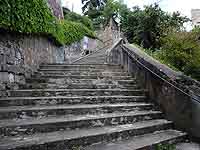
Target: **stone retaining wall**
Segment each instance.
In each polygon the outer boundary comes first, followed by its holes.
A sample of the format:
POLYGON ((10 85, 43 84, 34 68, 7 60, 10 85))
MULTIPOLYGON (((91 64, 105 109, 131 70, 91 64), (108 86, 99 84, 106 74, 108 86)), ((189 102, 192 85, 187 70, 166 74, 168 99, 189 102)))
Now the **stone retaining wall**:
POLYGON ((132 46, 128 44, 123 45, 122 41, 113 47, 108 53, 107 59, 107 63, 118 64, 122 66, 137 79, 138 83, 142 87, 148 90, 149 96, 149 100, 157 104, 163 111, 168 119, 174 122, 176 128, 185 131, 190 134, 190 136, 194 137, 200 141, 200 121, 199 117, 200 113, 200 101, 199 92, 200 86, 199 82, 185 76, 180 72, 173 71, 173 70, 149 56, 141 50, 135 46, 132 46))
MULTIPOLYGON (((0 91, 4 90, 12 88, 12 89, 17 88, 18 84, 23 84, 25 81, 25 76, 28 77, 34 73, 38 68, 40 64, 45 63, 51 63, 59 61, 56 59, 63 59, 58 57, 58 53, 61 49, 55 45, 46 38, 47 37, 37 36, 19 35, 12 33, 8 33, 4 31, 0 31, 0 91)), ((0 96, 5 96, 5 92, 0 92, 0 96)))
MULTIPOLYGON (((0 96, 6 96, 6 89, 17 89, 19 84, 25 84, 25 77, 27 78, 36 72, 40 64, 51 63, 69 63, 81 57, 84 53, 83 47, 84 43, 84 39, 79 42, 76 42, 70 45, 62 46, 58 46, 53 43, 52 40, 47 38, 47 36, 29 35, 21 35, 18 33, 9 33, 4 30, 0 30, 0 96)), ((89 51, 96 50, 99 43, 97 40, 88 38, 88 44, 87 48, 89 51)))

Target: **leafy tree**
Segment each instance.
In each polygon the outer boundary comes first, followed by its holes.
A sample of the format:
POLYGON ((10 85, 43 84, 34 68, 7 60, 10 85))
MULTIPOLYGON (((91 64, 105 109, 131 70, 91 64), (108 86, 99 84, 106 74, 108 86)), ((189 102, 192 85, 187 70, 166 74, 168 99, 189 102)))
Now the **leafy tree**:
POLYGON ((185 72, 184 73, 193 77, 200 80, 200 43, 199 36, 200 32, 198 31, 195 31, 191 32, 173 32, 169 34, 164 38, 162 39, 162 43, 161 52, 159 55, 161 59, 168 63, 172 65, 181 71, 185 72))
POLYGON ((158 4, 153 4, 149 6, 145 6, 143 10, 138 7, 135 7, 131 10, 126 7, 123 7, 120 12, 122 26, 122 30, 129 41, 130 42, 134 42, 138 44, 143 46, 145 48, 158 48, 162 45, 160 45, 160 38, 166 36, 168 32, 172 30, 175 31, 179 31, 183 29, 183 24, 189 20, 186 16, 181 16, 179 12, 174 12, 172 15, 165 12, 160 8, 158 4))
POLYGON ((67 8, 63 8, 64 15, 64 19, 70 21, 81 23, 87 27, 88 29, 93 30, 94 30, 94 28, 92 22, 87 16, 83 16, 74 12, 72 12, 68 9, 67 8))
POLYGON ((100 15, 100 10, 101 12, 102 8, 104 5, 106 1, 107 0, 82 0, 82 4, 83 4, 82 10, 84 14, 90 16, 88 17, 94 18, 98 15, 100 15))
POLYGON ((104 18, 104 23, 107 24, 111 18, 116 19, 118 16, 121 5, 122 4, 117 1, 111 0, 107 0, 107 2, 106 2, 102 12, 103 20, 104 18))

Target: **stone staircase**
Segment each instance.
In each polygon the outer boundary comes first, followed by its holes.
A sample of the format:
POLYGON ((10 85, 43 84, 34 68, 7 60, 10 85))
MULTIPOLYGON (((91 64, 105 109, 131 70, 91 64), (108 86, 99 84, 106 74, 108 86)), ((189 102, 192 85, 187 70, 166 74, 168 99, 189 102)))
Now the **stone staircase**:
POLYGON ((0 145, 0 150, 124 150, 143 149, 147 150, 160 143, 175 143, 184 139, 186 134, 174 129, 172 122, 164 119, 164 114, 153 104, 148 99, 148 91, 138 86, 136 80, 118 65, 94 64, 77 65, 55 64, 41 65, 37 73, 31 78, 27 80, 27 84, 20 87, 20 90, 8 91, 9 97, 0 99, 0 130, 1 134, 0 145))

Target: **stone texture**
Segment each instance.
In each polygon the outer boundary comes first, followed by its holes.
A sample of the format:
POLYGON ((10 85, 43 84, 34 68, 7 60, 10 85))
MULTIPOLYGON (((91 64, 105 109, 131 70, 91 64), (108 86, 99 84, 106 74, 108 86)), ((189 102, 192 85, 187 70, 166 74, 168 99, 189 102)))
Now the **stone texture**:
MULTIPOLYGON (((17 87, 18 85, 26 83, 25 82, 25 76, 31 76, 37 69, 39 65, 39 64, 44 63, 56 62, 55 58, 57 51, 55 50, 59 48, 55 46, 56 45, 50 43, 45 37, 35 36, 21 35, 13 33, 9 33, 1 30, 0 33, 1 33, 0 38, 0 85, 7 88, 8 89, 13 89, 17 87)), ((6 95, 6 92, 0 89, 0 95, 6 95)))
POLYGON ((103 64, 89 65, 83 65, 52 64, 47 65, 41 65, 39 70, 42 75, 38 74, 33 78, 26 80, 29 84, 35 84, 39 85, 48 84, 53 84, 57 86, 55 89, 48 89, 44 86, 41 86, 41 89, 16 89, 7 91, 8 97, 0 98, 0 150, 6 150, 10 149, 15 150, 65 150, 84 149, 85 146, 103 142, 109 145, 116 141, 125 141, 139 148, 143 145, 148 146, 164 142, 176 142, 183 139, 186 134, 175 130, 168 130, 173 128, 172 122, 164 119, 164 114, 158 110, 156 106, 148 101, 148 91, 141 89, 124 89, 123 85, 128 85, 132 86, 136 84, 135 78, 129 76, 122 70, 120 72, 112 72, 123 68, 117 65, 107 65, 103 64), (69 86, 73 84, 79 86, 88 84, 88 88, 68 88, 62 89, 62 86, 69 86), (98 87, 98 83, 111 86, 118 86, 118 88, 112 88, 104 87, 103 89, 98 87), (71 70, 73 74, 62 76, 62 69, 67 70, 71 70), (142 136, 155 137, 148 144, 142 136), (43 74, 45 73, 56 69, 60 70, 54 75, 43 74), (138 136, 137 141, 133 140, 127 140, 133 136, 138 136), (88 89, 89 85, 95 85, 96 89, 88 89), (85 70, 90 70, 89 74, 84 74, 85 70), (162 136, 162 140, 157 138, 162 136), (161 135, 160 131, 165 132, 161 135), (143 144, 139 143, 140 140, 143 144))
POLYGON ((196 143, 180 143, 176 145, 176 150, 200 150, 200 144, 196 143))
POLYGON ((190 77, 184 78, 181 72, 176 72, 171 69, 165 65, 160 63, 151 57, 146 54, 141 50, 135 46, 132 46, 128 44, 123 45, 123 40, 120 41, 108 52, 107 59, 107 63, 118 64, 122 66, 138 80, 141 87, 144 87, 149 90, 149 98, 160 106, 167 115, 168 119, 173 120, 177 128, 187 131, 190 135, 195 137, 200 138, 200 129, 199 131, 200 122, 198 118, 198 114, 200 113, 200 101, 198 89, 192 90, 196 87, 198 87, 199 83, 189 78, 190 77), (194 87, 190 89, 191 85, 194 85, 194 87))

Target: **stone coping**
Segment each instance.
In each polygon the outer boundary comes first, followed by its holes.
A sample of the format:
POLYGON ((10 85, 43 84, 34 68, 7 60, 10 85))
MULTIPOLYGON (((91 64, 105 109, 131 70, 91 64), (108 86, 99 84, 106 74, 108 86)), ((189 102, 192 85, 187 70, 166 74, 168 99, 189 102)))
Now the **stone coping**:
POLYGON ((139 62, 141 62, 145 67, 149 69, 154 73, 161 77, 162 79, 166 80, 175 86, 183 91, 188 94, 196 100, 200 102, 200 82, 189 77, 185 75, 181 72, 172 70, 171 68, 166 65, 161 63, 157 60, 147 54, 136 46, 134 45, 128 44, 124 44, 123 47, 129 50, 135 54, 139 62))

